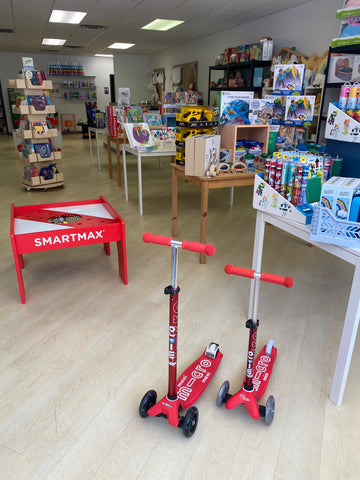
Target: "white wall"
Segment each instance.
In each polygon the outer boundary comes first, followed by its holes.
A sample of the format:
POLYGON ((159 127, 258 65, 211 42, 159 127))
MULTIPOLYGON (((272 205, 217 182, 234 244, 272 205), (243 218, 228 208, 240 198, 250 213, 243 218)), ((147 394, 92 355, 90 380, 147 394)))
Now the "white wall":
MULTIPOLYGON (((110 87, 109 75, 114 73, 113 66, 113 59, 105 57, 85 56, 70 56, 42 54, 20 53, 8 53, 0 52, 0 77, 6 108, 6 113, 9 127, 11 130, 11 118, 8 103, 7 93, 8 83, 8 79, 12 79, 17 78, 18 73, 22 67, 22 56, 32 57, 34 61, 34 67, 38 70, 42 70, 48 73, 48 66, 49 62, 54 61, 72 63, 79 63, 83 65, 85 75, 91 75, 95 76, 97 99, 98 108, 102 111, 106 111, 106 107, 110 102, 110 94, 104 95, 104 87, 110 87)), ((86 121, 85 100, 66 100, 53 96, 52 101, 55 105, 58 113, 72 113, 76 115, 76 120, 82 119, 86 121)))
POLYGON ((116 102, 118 97, 118 88, 121 87, 130 88, 130 100, 131 104, 138 104, 142 101, 150 98, 149 91, 147 90, 147 86, 150 80, 150 57, 146 55, 114 54, 114 66, 115 90, 116 102))
POLYGON ((336 17, 336 11, 343 7, 343 0, 314 0, 301 6, 295 7, 273 15, 224 31, 197 40, 182 44, 177 47, 150 56, 150 68, 165 68, 166 82, 166 90, 173 90, 170 84, 170 75, 172 67, 177 64, 193 61, 198 61, 198 89, 204 92, 204 102, 207 98, 208 84, 208 67, 214 64, 217 55, 223 52, 225 48, 245 44, 258 42, 262 36, 268 36, 274 39, 274 54, 282 47, 290 47, 295 46, 297 50, 309 56, 313 53, 321 55, 329 48, 332 39, 338 35, 340 22, 336 17))

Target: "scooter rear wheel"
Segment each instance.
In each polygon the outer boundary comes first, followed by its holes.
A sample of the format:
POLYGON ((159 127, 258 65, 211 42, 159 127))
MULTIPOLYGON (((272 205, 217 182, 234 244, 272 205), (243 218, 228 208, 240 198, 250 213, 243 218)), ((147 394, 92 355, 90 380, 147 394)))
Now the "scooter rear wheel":
POLYGON ((156 404, 156 400, 157 396, 156 392, 153 390, 149 390, 144 396, 141 401, 139 407, 139 414, 141 418, 145 418, 148 417, 148 413, 147 413, 150 408, 156 404))
POLYGON ((265 421, 266 425, 270 425, 272 422, 274 418, 275 410, 275 399, 273 395, 270 395, 267 400, 265 408, 265 421))
POLYGON ((183 432, 186 438, 187 437, 191 437, 195 432, 197 426, 198 420, 199 415, 198 410, 196 407, 192 406, 187 411, 185 415, 182 428, 183 428, 183 432))
POLYGON ((218 393, 216 401, 216 405, 219 407, 221 407, 227 400, 229 389, 230 386, 229 381, 225 381, 221 386, 218 393))

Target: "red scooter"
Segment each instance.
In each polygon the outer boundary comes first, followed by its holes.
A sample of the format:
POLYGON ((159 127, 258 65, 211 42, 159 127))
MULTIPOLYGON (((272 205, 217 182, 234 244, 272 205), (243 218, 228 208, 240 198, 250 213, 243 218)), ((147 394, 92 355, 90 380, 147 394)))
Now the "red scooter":
POLYGON ((177 348, 178 326, 178 296, 180 289, 177 285, 178 253, 178 248, 203 253, 209 256, 215 254, 215 248, 212 244, 207 245, 199 243, 186 241, 178 241, 167 237, 145 233, 143 237, 143 242, 170 246, 172 250, 172 284, 164 289, 164 293, 169 296, 170 303, 169 316, 169 341, 168 364, 169 371, 168 386, 168 393, 156 403, 157 395, 154 390, 149 390, 142 399, 139 408, 139 413, 142 418, 149 416, 166 418, 171 426, 182 428, 184 435, 189 438, 194 434, 198 421, 198 410, 193 404, 198 400, 214 375, 223 356, 219 349, 219 345, 215 343, 210 343, 201 356, 187 368, 177 380, 177 348), (179 409, 187 410, 185 416, 180 416, 179 409))
POLYGON ((265 417, 265 422, 268 426, 272 423, 275 411, 275 400, 272 395, 267 398, 266 406, 258 405, 267 388, 277 354, 277 350, 274 346, 274 341, 270 340, 255 359, 257 333, 257 329, 259 325, 259 320, 257 320, 258 310, 259 285, 261 281, 282 285, 289 288, 293 285, 293 279, 290 277, 285 277, 264 273, 258 273, 253 270, 238 267, 228 264, 225 268, 226 273, 255 279, 252 283, 250 298, 252 302, 252 307, 250 311, 250 318, 246 323, 246 327, 249 328, 249 341, 247 357, 247 367, 245 379, 240 390, 233 395, 228 393, 230 386, 229 381, 225 381, 220 388, 217 398, 216 403, 219 407, 225 404, 226 409, 233 409, 239 405, 244 404, 252 418, 257 420, 260 417, 265 417))

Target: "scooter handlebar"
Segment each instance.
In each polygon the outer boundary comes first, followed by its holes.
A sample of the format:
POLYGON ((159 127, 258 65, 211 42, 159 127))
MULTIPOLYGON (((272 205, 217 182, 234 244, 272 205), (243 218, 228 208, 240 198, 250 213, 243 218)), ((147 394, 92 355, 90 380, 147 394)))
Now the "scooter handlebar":
MULTIPOLYGON (((260 280, 275 284, 282 285, 288 288, 292 287, 294 283, 293 279, 290 277, 285 277, 267 273, 260 273, 260 280)), ((256 271, 248 269, 234 266, 230 264, 225 266, 225 272, 230 275, 231 274, 250 278, 254 278, 256 271)))
MULTIPOLYGON (((181 248, 185 250, 194 251, 200 253, 204 253, 209 256, 213 255, 215 253, 215 249, 214 245, 188 241, 184 240, 185 241, 179 242, 179 247, 181 244, 181 248)), ((171 242, 174 238, 158 235, 154 235, 148 232, 143 234, 143 241, 146 243, 152 243, 162 245, 171 246, 171 242)))
POLYGON ((195 252, 204 253, 208 256, 212 256, 215 252, 215 246, 211 244, 203 244, 201 243, 188 241, 184 240, 182 243, 182 248, 186 250, 195 251, 195 252))
POLYGON ((142 238, 145 243, 151 243, 170 246, 172 238, 159 235, 154 235, 148 232, 144 233, 142 238))

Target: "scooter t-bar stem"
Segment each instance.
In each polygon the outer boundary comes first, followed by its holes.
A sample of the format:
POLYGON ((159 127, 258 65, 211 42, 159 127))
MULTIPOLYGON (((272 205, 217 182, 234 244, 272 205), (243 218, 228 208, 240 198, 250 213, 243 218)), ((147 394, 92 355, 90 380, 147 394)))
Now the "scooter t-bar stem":
POLYGON ((291 277, 285 277, 267 273, 258 273, 254 270, 238 267, 228 264, 224 269, 227 274, 232 274, 245 277, 251 278, 253 279, 257 277, 262 281, 266 281, 266 282, 285 286, 287 288, 293 287, 294 282, 291 277))
POLYGON ((177 247, 175 248, 181 247, 182 249, 196 252, 200 253, 204 253, 209 256, 213 255, 215 253, 215 249, 214 245, 210 244, 204 244, 196 242, 186 241, 187 240, 179 241, 175 240, 172 238, 159 235, 154 235, 148 232, 143 234, 143 241, 146 243, 152 243, 161 245, 172 246, 177 247))

